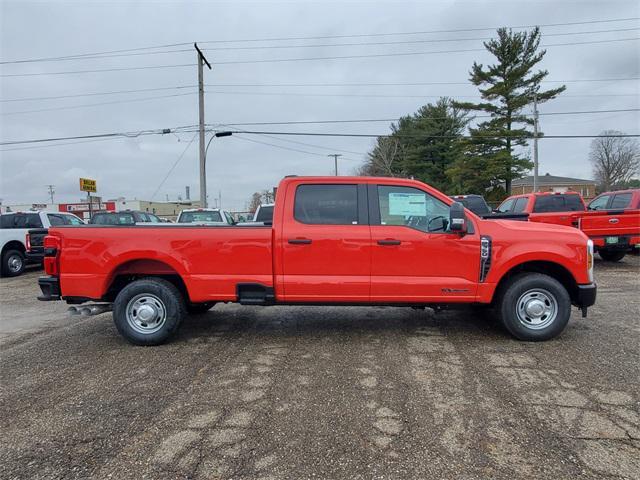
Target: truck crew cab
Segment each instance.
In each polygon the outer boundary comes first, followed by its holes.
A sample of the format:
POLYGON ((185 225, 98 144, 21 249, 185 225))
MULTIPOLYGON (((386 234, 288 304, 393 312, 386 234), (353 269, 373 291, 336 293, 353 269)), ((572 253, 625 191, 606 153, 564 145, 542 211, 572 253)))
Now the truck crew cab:
POLYGON ((166 341, 176 331, 187 311, 206 310, 218 301, 253 305, 401 305, 414 307, 469 304, 492 306, 505 328, 518 339, 532 341, 547 340, 560 334, 568 323, 572 304, 585 311, 595 302, 596 288, 593 278, 593 246, 586 236, 575 228, 527 222, 481 219, 439 191, 417 181, 397 178, 354 177, 291 177, 283 179, 278 187, 272 226, 223 226, 155 225, 59 227, 51 229, 45 239, 47 276, 39 279, 43 300, 64 300, 89 314, 113 308, 114 321, 120 333, 134 345, 155 345, 166 341))

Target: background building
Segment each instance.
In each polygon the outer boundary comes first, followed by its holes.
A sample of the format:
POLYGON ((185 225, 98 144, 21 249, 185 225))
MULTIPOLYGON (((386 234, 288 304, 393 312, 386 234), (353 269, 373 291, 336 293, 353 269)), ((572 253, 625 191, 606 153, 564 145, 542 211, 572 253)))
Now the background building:
MULTIPOLYGON (((580 193, 586 199, 593 198, 596 194, 596 182, 593 180, 589 180, 566 177, 553 176, 548 173, 538 177, 538 191, 543 192, 558 192, 563 193, 567 191, 574 191, 580 193)), ((512 195, 529 193, 533 192, 533 176, 528 176, 523 178, 512 180, 512 195)))

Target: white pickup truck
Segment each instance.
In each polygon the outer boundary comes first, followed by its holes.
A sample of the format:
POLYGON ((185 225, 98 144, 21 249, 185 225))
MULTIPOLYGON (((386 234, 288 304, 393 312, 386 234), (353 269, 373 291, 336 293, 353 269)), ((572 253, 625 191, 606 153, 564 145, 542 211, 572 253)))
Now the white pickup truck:
MULTIPOLYGON (((85 223, 75 215, 69 213, 57 212, 30 211, 28 212, 13 212, 0 215, 0 259, 1 263, 0 268, 2 276, 17 276, 22 274, 28 261, 26 254, 27 250, 26 235, 30 229, 47 228, 62 225, 81 225, 85 223)), ((31 262, 38 262, 34 258, 31 262)))
POLYGON ((176 223, 181 224, 190 223, 188 224, 209 225, 233 225, 236 223, 230 213, 224 210, 213 208, 198 208, 194 209, 186 209, 181 211, 177 219, 176 223))

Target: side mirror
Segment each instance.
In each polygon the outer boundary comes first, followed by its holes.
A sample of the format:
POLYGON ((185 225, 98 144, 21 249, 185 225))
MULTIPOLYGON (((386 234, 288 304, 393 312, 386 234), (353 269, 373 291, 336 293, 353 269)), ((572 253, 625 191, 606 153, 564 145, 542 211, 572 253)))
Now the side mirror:
POLYGON ((463 234, 467 233, 467 223, 464 211, 464 208, 462 204, 458 202, 454 202, 450 207, 450 231, 453 232, 463 234))

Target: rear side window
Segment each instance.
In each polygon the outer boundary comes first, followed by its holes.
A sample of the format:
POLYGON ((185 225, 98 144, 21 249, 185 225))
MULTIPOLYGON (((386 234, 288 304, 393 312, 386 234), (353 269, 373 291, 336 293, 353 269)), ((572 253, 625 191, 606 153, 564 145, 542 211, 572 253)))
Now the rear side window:
POLYGON ((15 228, 15 215, 0 215, 0 227, 4 229, 15 228))
POLYGON ((620 209, 629 208, 631 201, 632 197, 632 193, 625 193, 619 194, 614 195, 610 208, 615 209, 620 209))
POLYGON ((513 213, 522 213, 525 211, 528 201, 528 197, 520 197, 522 198, 517 198, 514 204, 513 209, 513 213))
POLYGON ((357 185, 299 185, 296 190, 294 209, 294 218, 301 223, 310 224, 349 225, 358 223, 357 185))
POLYGON ((39 214, 35 213, 30 213, 26 214, 15 214, 14 227, 12 228, 42 228, 43 226, 39 214))

